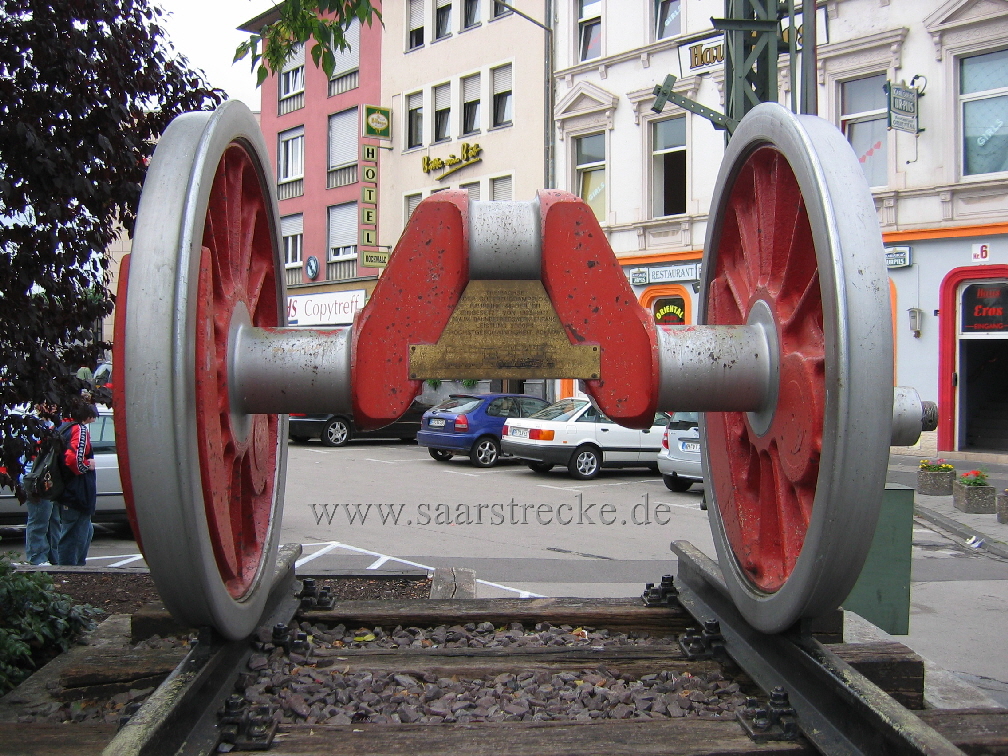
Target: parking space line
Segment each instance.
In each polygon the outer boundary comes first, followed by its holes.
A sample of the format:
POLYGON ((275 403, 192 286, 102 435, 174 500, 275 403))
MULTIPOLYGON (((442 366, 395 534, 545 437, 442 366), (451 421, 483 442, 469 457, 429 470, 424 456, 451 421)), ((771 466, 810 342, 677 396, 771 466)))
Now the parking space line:
POLYGON ((370 565, 365 569, 372 570, 376 570, 390 560, 390 557, 386 556, 382 556, 377 559, 370 565))
POLYGON ((134 562, 143 560, 143 556, 140 554, 134 554, 136 555, 131 555, 127 558, 117 562, 111 564, 108 566, 114 568, 117 567, 121 567, 134 562))
POLYGON ((447 470, 442 470, 443 473, 447 474, 460 475, 472 477, 480 477, 480 475, 476 473, 471 473, 455 471, 447 470))
POLYGON ((305 450, 306 451, 319 454, 327 455, 331 452, 328 451, 315 449, 310 448, 305 450))
MULTIPOLYGON (((334 549, 340 546, 341 544, 337 542, 330 542, 318 550, 307 556, 305 556, 295 562, 295 568, 300 567, 301 565, 313 560, 334 549)), ((302 544, 302 549, 307 545, 317 545, 315 544, 302 544)))
POLYGON ((679 504, 674 502, 670 502, 656 499, 655 502, 656 503, 692 510, 701 511, 698 503, 695 505, 691 504, 679 504))
POLYGON ((426 461, 421 459, 406 459, 386 460, 382 460, 370 458, 365 458, 365 461, 368 461, 392 465, 404 462, 415 462, 426 461))

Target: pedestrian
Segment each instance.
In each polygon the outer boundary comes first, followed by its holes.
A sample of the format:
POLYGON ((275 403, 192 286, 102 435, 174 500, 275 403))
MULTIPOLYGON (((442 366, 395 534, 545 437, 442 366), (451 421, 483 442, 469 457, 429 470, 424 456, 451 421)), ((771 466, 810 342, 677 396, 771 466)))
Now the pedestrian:
POLYGON ((87 364, 82 362, 75 376, 86 383, 88 389, 93 388, 94 384, 94 379, 93 372, 87 364))
MULTIPOLYGON (((33 565, 53 565, 58 564, 57 548, 61 530, 60 508, 57 502, 41 497, 38 501, 26 500, 27 520, 25 537, 26 541, 25 547, 26 561, 33 565)), ((46 431, 56 428, 52 418, 58 418, 58 408, 48 404, 37 404, 34 411, 46 431)), ((27 475, 31 470, 35 459, 26 461, 23 474, 27 475)))
POLYGON ((88 427, 98 416, 97 408, 87 402, 79 401, 74 403, 70 413, 71 420, 64 423, 60 430, 67 442, 64 463, 70 473, 63 493, 59 500, 61 525, 57 556, 59 565, 84 566, 93 534, 92 517, 95 511, 97 496, 95 464, 88 427))

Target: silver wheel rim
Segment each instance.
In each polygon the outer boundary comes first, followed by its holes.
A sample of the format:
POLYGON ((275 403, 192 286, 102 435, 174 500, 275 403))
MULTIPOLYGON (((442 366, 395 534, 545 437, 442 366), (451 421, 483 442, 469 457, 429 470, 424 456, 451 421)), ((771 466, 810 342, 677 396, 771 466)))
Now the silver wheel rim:
MULTIPOLYGON (((719 560, 734 602, 749 622, 763 632, 779 632, 802 618, 818 616, 838 606, 849 593, 860 572, 873 537, 886 475, 892 411, 892 346, 890 329, 877 326, 889 321, 888 283, 874 203, 857 159, 842 134, 829 122, 814 116, 796 116, 777 104, 761 104, 747 115, 730 141, 716 183, 705 249, 698 323, 707 323, 708 294, 717 265, 718 247, 731 190, 745 161, 760 147, 771 146, 785 157, 795 175, 808 212, 814 242, 822 302, 825 343, 825 393, 822 444, 812 512, 800 554, 784 585, 774 593, 762 593, 745 575, 727 539, 714 485, 707 487, 709 517, 719 560)), ((706 416, 701 414, 700 432, 705 480, 714 480, 708 449, 706 416)))
MULTIPOLYGON (((124 383, 134 503, 146 560, 160 595, 173 616, 192 626, 210 625, 232 640, 249 635, 260 618, 272 580, 282 512, 287 443, 287 416, 280 417, 269 524, 258 566, 249 588, 237 599, 225 587, 216 561, 207 518, 196 439, 196 311, 201 245, 212 183, 223 154, 233 142, 241 145, 254 165, 268 216, 275 270, 281 270, 278 213, 266 146, 255 118, 243 104, 231 100, 212 113, 189 113, 175 119, 161 137, 147 173, 137 219, 128 282, 131 307, 127 304, 124 383)), ((285 324, 283 276, 277 276, 277 323, 285 324)))
POLYGON ((496 461, 497 455, 496 448, 493 442, 488 439, 483 439, 479 444, 477 448, 477 457, 480 463, 485 466, 490 466, 496 461))
POLYGON ((341 421, 335 421, 328 427, 327 436, 334 445, 340 445, 346 442, 348 435, 348 429, 345 423, 341 421))
POLYGON ((588 476, 595 474, 598 464, 596 455, 588 449, 579 453, 576 466, 578 471, 581 475, 588 476))

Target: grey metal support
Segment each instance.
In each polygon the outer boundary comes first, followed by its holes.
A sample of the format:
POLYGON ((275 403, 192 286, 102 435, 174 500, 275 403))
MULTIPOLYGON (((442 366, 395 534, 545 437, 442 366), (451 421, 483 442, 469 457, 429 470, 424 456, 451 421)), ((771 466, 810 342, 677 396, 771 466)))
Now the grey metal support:
POLYGON ((802 18, 803 34, 802 57, 802 83, 801 114, 818 115, 817 51, 817 35, 816 0, 802 0, 802 18))

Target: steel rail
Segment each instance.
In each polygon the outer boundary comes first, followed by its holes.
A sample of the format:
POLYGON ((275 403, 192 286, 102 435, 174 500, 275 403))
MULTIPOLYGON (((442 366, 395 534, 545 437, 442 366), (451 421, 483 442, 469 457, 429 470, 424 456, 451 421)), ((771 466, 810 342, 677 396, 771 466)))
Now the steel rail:
POLYGON ((719 621, 727 653, 766 693, 781 685, 787 692, 803 733, 823 754, 863 754, 867 756, 925 754, 929 756, 964 756, 962 751, 807 633, 795 631, 776 635, 763 634, 747 624, 732 602, 718 565, 686 541, 674 541, 670 547, 678 557, 677 585, 681 605, 700 623, 713 618, 719 621))
MULTIPOLYGON (((215 752, 219 739, 216 714, 233 689, 240 670, 254 650, 247 639, 226 641, 209 628, 202 628, 196 645, 105 748, 102 756, 167 756, 177 754, 210 754, 215 752)), ((300 605, 294 591, 295 562, 302 552, 299 544, 280 546, 274 576, 259 625, 269 627, 281 622, 288 623, 300 605)))

